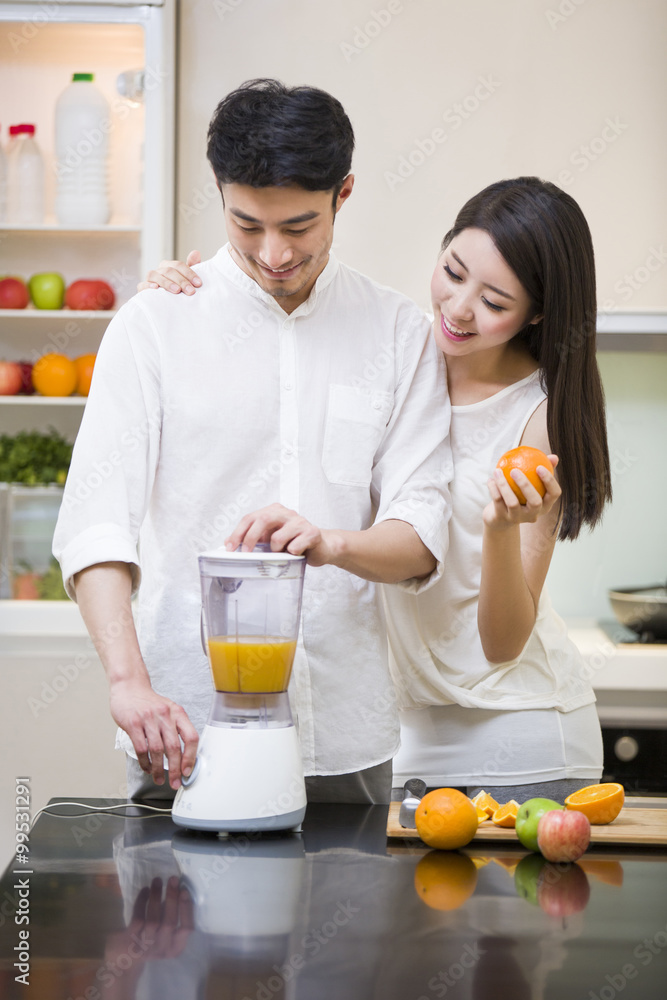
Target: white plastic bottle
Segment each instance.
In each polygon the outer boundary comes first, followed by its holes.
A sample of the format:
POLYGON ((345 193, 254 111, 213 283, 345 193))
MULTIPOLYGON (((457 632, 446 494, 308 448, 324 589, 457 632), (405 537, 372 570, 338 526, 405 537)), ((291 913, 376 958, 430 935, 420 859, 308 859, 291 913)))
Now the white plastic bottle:
POLYGON ((108 186, 108 165, 109 133, 112 126, 109 105, 103 94, 95 85, 93 73, 74 73, 71 82, 60 95, 56 103, 55 122, 56 173, 57 183, 55 207, 58 223, 62 225, 79 226, 106 225, 110 217, 108 186))
POLYGON ((11 142, 7 166, 7 214, 9 223, 24 224, 40 224, 44 222, 44 165, 42 155, 35 139, 36 128, 34 124, 21 124, 10 127, 11 142))
POLYGON ((0 224, 8 222, 7 213, 7 159, 5 150, 0 142, 0 224))

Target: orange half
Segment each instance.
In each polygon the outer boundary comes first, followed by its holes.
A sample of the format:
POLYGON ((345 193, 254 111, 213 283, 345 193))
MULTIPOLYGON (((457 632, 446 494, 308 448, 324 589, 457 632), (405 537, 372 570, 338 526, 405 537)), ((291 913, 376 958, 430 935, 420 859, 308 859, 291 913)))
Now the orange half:
POLYGON ((604 783, 586 787, 571 794, 565 800, 565 806, 569 809, 583 812, 587 817, 592 825, 605 825, 617 818, 623 806, 624 800, 624 787, 618 783, 604 783))
POLYGON ((508 802, 500 806, 496 809, 491 818, 495 826, 510 828, 515 828, 516 820, 519 808, 519 803, 515 800, 509 800, 508 802))
POLYGON ((491 818, 494 812, 498 809, 500 804, 490 795, 486 791, 482 790, 471 800, 473 804, 479 812, 484 810, 487 818, 491 818))

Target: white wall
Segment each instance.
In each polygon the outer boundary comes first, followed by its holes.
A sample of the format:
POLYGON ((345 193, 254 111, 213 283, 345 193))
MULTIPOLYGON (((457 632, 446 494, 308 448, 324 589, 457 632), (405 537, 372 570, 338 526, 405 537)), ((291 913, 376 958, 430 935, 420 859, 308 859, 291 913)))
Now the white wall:
MULTIPOLYGON (((495 0, 464 3, 445 0, 182 0, 180 7, 178 148, 177 251, 181 257, 194 246, 209 257, 225 239, 220 204, 205 156, 206 127, 219 98, 246 79, 273 75, 290 84, 310 83, 336 94, 350 114, 357 136, 355 194, 338 217, 335 250, 347 263, 405 292, 427 308, 430 275, 440 240, 461 204, 484 185, 502 177, 534 173, 561 184, 579 201, 589 220, 596 245, 600 308, 636 311, 667 308, 666 224, 667 216, 667 60, 664 56, 667 7, 662 0, 495 0), (435 128, 444 139, 410 172, 435 128), (397 180, 401 163, 406 178, 397 180)), ((559 548, 549 581, 555 605, 566 614, 607 615, 606 587, 654 582, 667 574, 667 530, 664 518, 667 356, 602 354, 600 360, 608 399, 616 500, 602 527, 591 537, 559 548), (622 468, 626 451, 632 456, 628 472, 622 468)))
MULTIPOLYGON (((25 639, 23 652, 4 652, 0 657, 0 674, 3 691, 12 695, 0 699, 0 756, 5 764, 0 779, 0 802, 4 803, 0 821, 0 868, 4 868, 15 850, 14 808, 16 777, 29 777, 32 817, 54 796, 79 800, 86 797, 119 799, 126 796, 125 754, 114 750, 116 728, 108 709, 108 686, 102 665, 85 640, 57 653, 37 653, 35 644, 25 639)), ((82 818, 81 827, 85 838, 87 818, 82 818)))

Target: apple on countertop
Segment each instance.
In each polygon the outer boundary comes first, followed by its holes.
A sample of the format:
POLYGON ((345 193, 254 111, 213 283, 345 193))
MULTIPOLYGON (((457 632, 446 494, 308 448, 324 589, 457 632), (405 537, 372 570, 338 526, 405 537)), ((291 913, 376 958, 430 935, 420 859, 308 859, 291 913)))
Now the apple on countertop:
POLYGON ((573 862, 579 859, 586 851, 590 842, 591 828, 588 818, 580 812, 563 808, 546 812, 539 819, 537 827, 537 841, 540 852, 549 862, 573 862))

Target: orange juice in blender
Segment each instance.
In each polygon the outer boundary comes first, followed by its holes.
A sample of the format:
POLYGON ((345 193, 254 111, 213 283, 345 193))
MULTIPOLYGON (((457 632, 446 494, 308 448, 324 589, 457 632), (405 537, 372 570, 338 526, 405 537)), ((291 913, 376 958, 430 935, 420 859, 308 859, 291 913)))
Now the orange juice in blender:
POLYGON ((296 640, 275 636, 221 636, 208 638, 209 659, 216 691, 248 693, 262 693, 281 692, 287 689, 296 647, 296 640))

